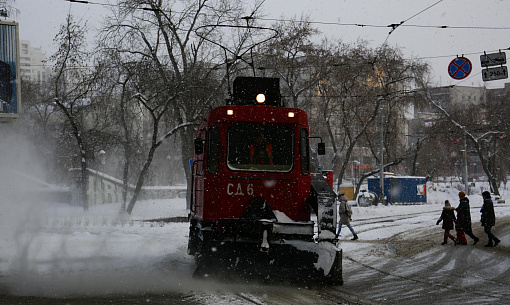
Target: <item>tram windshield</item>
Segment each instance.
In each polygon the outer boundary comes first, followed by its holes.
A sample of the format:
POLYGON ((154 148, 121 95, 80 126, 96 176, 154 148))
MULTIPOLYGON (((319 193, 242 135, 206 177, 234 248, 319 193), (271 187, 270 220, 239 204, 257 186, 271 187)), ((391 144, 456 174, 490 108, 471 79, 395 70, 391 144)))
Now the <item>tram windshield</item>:
POLYGON ((270 171, 287 172, 291 170, 293 166, 293 162, 294 132, 289 126, 275 126, 243 124, 231 126, 228 130, 228 140, 227 163, 229 168, 233 170, 250 171, 270 171))

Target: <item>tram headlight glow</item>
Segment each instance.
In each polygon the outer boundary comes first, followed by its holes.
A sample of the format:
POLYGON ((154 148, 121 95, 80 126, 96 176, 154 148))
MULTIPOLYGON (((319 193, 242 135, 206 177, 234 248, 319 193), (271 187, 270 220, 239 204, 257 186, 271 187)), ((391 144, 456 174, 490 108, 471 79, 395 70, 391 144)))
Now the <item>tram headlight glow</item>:
POLYGON ((258 94, 256 97, 256 99, 257 103, 261 104, 265 102, 266 98, 264 94, 258 94))
POLYGON ((295 117, 295 113, 293 112, 288 112, 288 117, 291 118, 295 117))
POLYGON ((234 113, 232 109, 227 109, 227 115, 232 116, 234 113))

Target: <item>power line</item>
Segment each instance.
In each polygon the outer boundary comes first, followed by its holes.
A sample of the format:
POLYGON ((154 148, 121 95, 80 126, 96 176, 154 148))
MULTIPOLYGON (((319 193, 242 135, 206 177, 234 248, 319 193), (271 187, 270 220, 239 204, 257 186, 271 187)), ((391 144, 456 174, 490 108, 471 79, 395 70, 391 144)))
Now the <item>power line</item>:
POLYGON ((404 23, 403 27, 410 27, 425 28, 446 29, 468 29, 489 30, 510 30, 510 27, 497 27, 477 26, 458 26, 438 25, 425 25, 409 24, 405 25, 404 23))
MULTIPOLYGON (((409 24, 404 24, 404 23, 429 9, 445 0, 440 0, 419 12, 404 20, 397 24, 383 25, 374 24, 352 23, 329 22, 319 21, 304 21, 288 19, 270 18, 262 18, 258 17, 254 19, 264 21, 289 22, 306 23, 324 25, 345 26, 349 26, 373 28, 386 28, 395 26, 402 27, 430 28, 439 29, 464 29, 471 30, 469 29, 492 30, 510 30, 510 27, 499 27, 477 26, 461 26, 439 25, 431 25, 409 24)), ((91 1, 81 0, 62 0, 67 2, 85 4, 97 5, 114 7, 118 7, 121 5, 117 4, 101 3, 91 1)), ((147 8, 135 8, 141 10, 151 10, 153 9, 147 8)), ((184 12, 174 11, 174 13, 182 13, 184 12)))
MULTIPOLYGON (((503 50, 510 50, 510 47, 506 48, 502 48, 497 50, 487 50, 475 52, 466 53, 462 53, 463 56, 472 55, 480 55, 485 52, 497 52, 503 50)), ((459 56, 457 55, 459 54, 453 54, 451 55, 441 55, 435 56, 423 57, 415 58, 420 60, 429 59, 448 58, 459 56)))
MULTIPOLYGON (((383 49, 385 46, 386 48, 387 42, 392 33, 400 26, 401 26, 407 21, 424 12, 432 7, 437 4, 443 1, 444 0, 439 0, 439 1, 432 5, 426 8, 410 17, 396 24, 391 24, 387 26, 392 28, 391 29, 387 36, 382 44, 383 49)), ((373 61, 374 64, 377 61, 378 57, 378 55, 377 54, 373 61)))
MULTIPOLYGON (((352 23, 329 22, 315 21, 306 21, 286 19, 264 18, 256 18, 262 21, 287 22, 306 23, 315 24, 337 26, 348 26, 378 28, 386 28, 390 27, 391 29, 384 42, 382 45, 385 45, 393 31, 398 27, 419 28, 448 29, 473 30, 473 29, 482 30, 510 30, 510 27, 498 27, 476 26, 461 26, 439 25, 430 25, 408 24, 404 23, 425 12, 435 6, 444 1, 445 0, 439 0, 399 23, 387 25, 352 23)), ((86 0, 65 0, 63 1, 74 3, 97 5, 115 7, 119 7, 119 4, 100 3, 86 0)), ((436 56, 419 57, 415 59, 424 60, 453 57, 458 55, 440 55, 436 56)), ((484 52, 482 51, 479 52, 463 53, 463 55, 476 55, 484 52)), ((141 10, 153 10, 149 8, 134 8, 141 10)), ((510 50, 510 47, 502 49, 510 50)), ((183 13, 177 11, 173 13, 183 13)))
MULTIPOLYGON (((372 65, 373 62, 366 61, 368 62, 347 63, 343 62, 339 63, 333 63, 325 65, 315 65, 311 64, 301 65, 298 69, 307 69, 321 67, 327 67, 331 66, 338 67, 347 67, 352 66, 352 67, 364 65, 372 65)), ((413 59, 420 60, 426 60, 443 58, 447 58, 458 57, 459 54, 452 54, 448 55, 441 55, 435 56, 419 57, 413 59)), ((510 47, 504 48, 497 50, 488 50, 466 53, 462 53, 462 56, 476 55, 480 55, 486 52, 497 52, 503 50, 510 50, 510 47)), ((52 68, 55 64, 48 63, 46 64, 34 64, 19 66, 22 68, 39 67, 43 67, 52 68)), ((470 78, 463 80, 464 82, 470 78)))
POLYGON ((406 22, 411 19, 419 15, 436 5, 443 1, 444 0, 440 0, 426 8, 412 16, 403 21, 402 22, 402 23, 406 22))
POLYGON ((385 45, 389 37, 398 27, 403 25, 404 23, 413 18, 421 14, 429 9, 434 6, 443 1, 444 0, 439 0, 439 1, 433 4, 417 13, 410 17, 396 24, 391 24, 387 26, 392 28, 388 35, 383 45, 385 45))
POLYGON ((64 1, 74 3, 87 4, 96 5, 107 6, 116 7, 120 5, 115 4, 103 3, 99 3, 90 1, 82 0, 64 0, 64 1))
MULTIPOLYGON (((354 23, 327 22, 317 21, 303 21, 288 19, 264 18, 258 18, 256 19, 266 21, 285 22, 289 22, 306 23, 323 25, 344 26, 351 26, 365 28, 363 27, 372 28, 387 28, 392 26, 396 24, 386 25, 354 23)), ((477 26, 461 26, 439 25, 430 25, 408 24, 398 24, 399 27, 410 27, 423 28, 446 29, 469 29, 492 30, 510 30, 510 27, 499 27, 477 26)))

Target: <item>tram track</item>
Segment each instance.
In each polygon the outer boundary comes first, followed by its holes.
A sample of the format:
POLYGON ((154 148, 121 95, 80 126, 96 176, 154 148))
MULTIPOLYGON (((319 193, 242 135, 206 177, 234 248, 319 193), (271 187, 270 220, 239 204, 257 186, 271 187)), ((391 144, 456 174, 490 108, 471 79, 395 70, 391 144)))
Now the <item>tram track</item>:
POLYGON ((319 288, 316 290, 307 290, 307 289, 295 291, 290 295, 283 293, 283 295, 275 296, 271 295, 266 295, 266 300, 262 301, 258 298, 244 293, 235 293, 234 295, 241 300, 249 303, 250 304, 262 305, 273 304, 332 304, 355 305, 372 305, 377 304, 370 301, 362 299, 353 295, 347 294, 341 291, 328 288, 319 288), (283 303, 284 298, 289 302, 283 303))
MULTIPOLYGON (((446 289, 450 291, 454 290, 460 295, 468 296, 469 295, 476 295, 480 297, 487 297, 501 299, 505 300, 506 304, 510 303, 510 295, 504 296, 498 293, 489 293, 486 291, 481 291, 471 288, 460 288, 453 285, 445 281, 438 282, 434 282, 415 277, 402 276, 393 272, 386 271, 361 262, 345 255, 344 259, 347 259, 365 268, 370 270, 375 271, 386 276, 389 276, 403 280, 416 283, 420 285, 425 285, 431 288, 436 289, 446 289)), ((501 283, 497 283, 492 280, 484 278, 477 276, 468 276, 458 273, 460 274, 454 274, 455 277, 463 279, 468 280, 475 277, 479 280, 492 284, 501 285, 501 283)), ((356 304, 366 304, 364 303, 353 303, 356 304)))
MULTIPOLYGON (((366 296, 366 291, 377 290, 377 295, 386 295, 384 291, 388 287, 403 287, 405 293, 413 294, 413 290, 421 291, 425 299, 427 294, 432 295, 438 291, 447 291, 444 300, 458 301, 463 300, 484 300, 492 304, 510 304, 510 294, 507 289, 509 272, 497 267, 501 274, 497 275, 485 272, 484 268, 501 260, 508 260, 510 254, 507 248, 483 248, 471 245, 455 247, 451 245, 444 247, 432 249, 438 245, 435 241, 441 239, 441 230, 433 226, 414 232, 400 232, 382 240, 372 241, 367 241, 385 248, 391 255, 385 255, 378 258, 370 257, 367 261, 344 253, 344 261, 348 261, 356 265, 349 267, 362 272, 360 268, 376 272, 370 277, 384 279, 384 283, 367 283, 354 283, 353 287, 361 287, 357 292, 366 296), (430 247, 433 251, 426 255, 427 250, 415 253, 406 246, 416 241, 418 236, 431 242, 430 247), (407 251, 408 255, 400 255, 407 251)), ((416 300, 401 298, 396 294, 387 298, 382 298, 383 303, 390 302, 422 303, 425 301, 415 302, 416 300)), ((386 217, 385 222, 396 221, 428 213, 422 212, 411 215, 405 215, 386 217)), ((500 219, 498 226, 508 231, 509 219, 500 219)), ((473 227, 475 234, 482 237, 483 232, 475 221, 473 227)), ((350 283, 348 276, 344 274, 344 283, 350 283)))
POLYGON ((261 303, 261 302, 250 297, 245 295, 244 293, 235 293, 236 296, 243 300, 247 301, 252 304, 260 305, 264 305, 266 303, 261 303))

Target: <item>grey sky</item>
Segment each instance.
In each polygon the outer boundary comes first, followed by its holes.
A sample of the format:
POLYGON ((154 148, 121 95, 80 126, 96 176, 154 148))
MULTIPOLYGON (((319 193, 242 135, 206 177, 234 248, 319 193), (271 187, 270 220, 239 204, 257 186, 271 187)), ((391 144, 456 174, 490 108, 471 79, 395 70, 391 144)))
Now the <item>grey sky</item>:
MULTIPOLYGON (((379 46, 387 39, 388 45, 401 47, 406 57, 423 58, 432 65, 435 80, 441 85, 457 84, 467 86, 484 85, 492 88, 501 86, 510 79, 483 83, 481 79, 480 55, 485 51, 492 52, 510 47, 510 23, 508 19, 510 12, 510 1, 498 0, 414 0, 265 0, 264 9, 268 19, 287 19, 305 14, 309 15, 315 26, 329 37, 349 42, 353 42, 360 38, 369 41, 373 47, 379 46), (463 55, 471 60, 473 69, 469 77, 460 81, 452 79, 448 74, 448 64, 457 56, 463 55), (403 25, 399 27, 388 37, 389 29, 386 25, 399 23, 405 21, 403 25), (462 29, 417 27, 414 26, 434 26, 467 27, 462 29), (347 24, 362 24, 371 26, 362 27, 347 24), (488 29, 490 27, 507 29, 488 29)), ((92 34, 100 25, 101 17, 105 14, 106 8, 100 5, 72 3, 61 0, 16 0, 15 5, 21 12, 17 19, 20 24, 20 38, 30 40, 35 47, 41 46, 48 56, 56 50, 52 41, 69 10, 79 19, 88 20, 88 26, 92 34)), ((95 3, 107 3, 107 0, 89 0, 95 3)), ((273 21, 263 21, 268 25, 273 21)), ((508 49, 506 57, 510 56, 508 49)))

